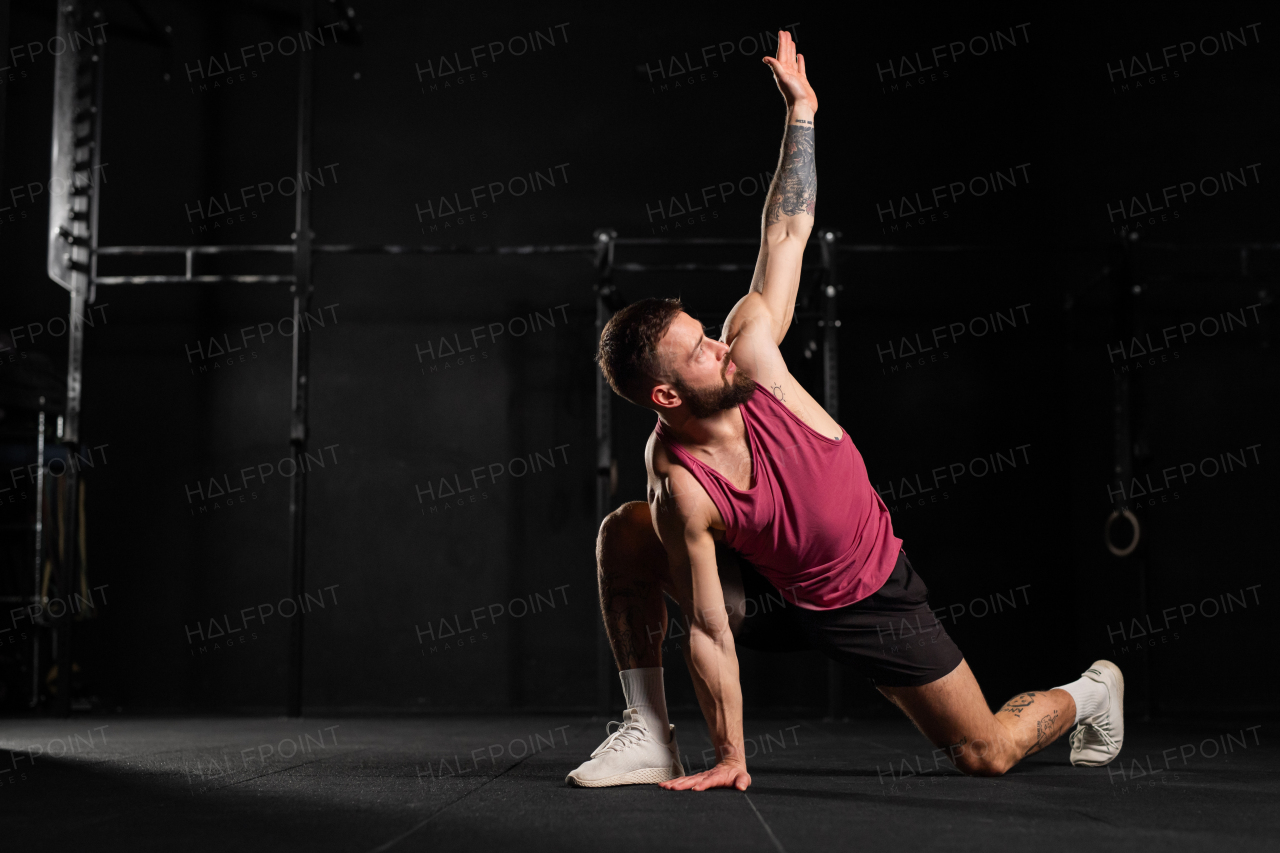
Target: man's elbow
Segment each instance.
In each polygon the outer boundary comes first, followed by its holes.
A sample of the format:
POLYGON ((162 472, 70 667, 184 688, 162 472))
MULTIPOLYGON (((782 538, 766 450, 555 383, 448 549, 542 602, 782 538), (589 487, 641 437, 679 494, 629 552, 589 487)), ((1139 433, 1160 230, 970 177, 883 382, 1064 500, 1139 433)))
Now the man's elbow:
POLYGON ((727 612, 721 612, 713 614, 707 614, 690 620, 690 644, 704 644, 719 648, 732 643, 732 633, 727 612))
POLYGON ((764 240, 771 252, 789 244, 794 245, 802 249, 808 242, 813 226, 813 218, 806 215, 782 217, 778 222, 766 226, 764 233, 764 240))

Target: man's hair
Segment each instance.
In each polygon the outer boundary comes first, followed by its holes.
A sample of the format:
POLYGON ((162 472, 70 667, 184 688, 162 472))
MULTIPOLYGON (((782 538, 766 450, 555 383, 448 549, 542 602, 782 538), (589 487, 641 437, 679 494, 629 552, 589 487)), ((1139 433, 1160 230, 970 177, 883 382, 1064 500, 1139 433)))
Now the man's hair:
POLYGON ((603 374, 615 392, 632 403, 652 409, 649 392, 653 385, 666 380, 667 369, 656 348, 676 317, 685 308, 679 298, 647 298, 625 306, 610 319, 602 333, 596 358, 603 374))

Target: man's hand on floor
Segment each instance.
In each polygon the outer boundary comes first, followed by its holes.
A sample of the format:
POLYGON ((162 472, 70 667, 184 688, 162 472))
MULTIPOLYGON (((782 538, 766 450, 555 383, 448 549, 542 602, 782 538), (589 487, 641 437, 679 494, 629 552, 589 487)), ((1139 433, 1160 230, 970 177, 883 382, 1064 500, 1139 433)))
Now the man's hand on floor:
POLYGON ((744 792, 751 783, 751 778, 742 764, 722 762, 711 769, 700 773, 685 776, 659 783, 660 787, 670 790, 691 790, 700 791, 716 788, 734 788, 744 792))

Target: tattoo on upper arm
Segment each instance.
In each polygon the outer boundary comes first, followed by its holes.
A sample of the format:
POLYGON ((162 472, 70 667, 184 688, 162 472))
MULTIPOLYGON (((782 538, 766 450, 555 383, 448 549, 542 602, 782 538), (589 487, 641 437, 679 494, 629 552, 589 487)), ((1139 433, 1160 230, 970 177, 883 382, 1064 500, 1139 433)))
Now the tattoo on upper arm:
POLYGON ((772 393, 781 401, 785 402, 785 394, 780 384, 772 384, 771 389, 772 393))
POLYGON ((766 224, 774 224, 784 216, 794 216, 803 213, 813 216, 816 208, 816 170, 814 128, 811 123, 805 124, 789 124, 784 138, 781 162, 766 207, 766 224))

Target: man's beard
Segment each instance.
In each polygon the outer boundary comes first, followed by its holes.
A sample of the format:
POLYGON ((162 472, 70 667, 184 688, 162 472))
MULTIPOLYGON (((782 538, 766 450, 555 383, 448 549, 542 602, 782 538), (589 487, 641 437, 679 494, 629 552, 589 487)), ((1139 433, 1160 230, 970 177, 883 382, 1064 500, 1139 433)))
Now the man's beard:
POLYGON ((740 371, 736 371, 728 384, 706 389, 693 389, 678 379, 672 383, 686 404, 691 415, 699 419, 707 418, 717 413, 740 405, 748 400, 756 390, 757 384, 749 377, 740 371))

